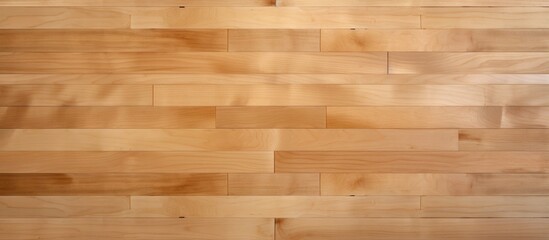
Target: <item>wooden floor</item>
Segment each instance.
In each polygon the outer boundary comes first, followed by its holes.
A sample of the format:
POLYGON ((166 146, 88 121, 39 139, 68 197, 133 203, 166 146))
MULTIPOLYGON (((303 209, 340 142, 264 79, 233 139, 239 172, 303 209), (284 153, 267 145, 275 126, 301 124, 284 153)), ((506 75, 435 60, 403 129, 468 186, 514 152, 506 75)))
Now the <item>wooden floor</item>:
POLYGON ((124 239, 169 240, 549 240, 549 0, 0 0, 0 240, 119 240, 124 239))

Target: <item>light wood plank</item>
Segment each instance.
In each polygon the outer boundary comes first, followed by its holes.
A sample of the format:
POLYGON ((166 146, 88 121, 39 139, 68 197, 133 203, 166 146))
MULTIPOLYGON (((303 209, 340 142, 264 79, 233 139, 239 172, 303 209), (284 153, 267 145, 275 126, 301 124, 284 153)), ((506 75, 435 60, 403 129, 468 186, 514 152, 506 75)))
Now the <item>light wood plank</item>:
POLYGON ((466 52, 477 52, 534 51, 544 52, 549 50, 549 30, 545 30, 533 29, 529 30, 523 29, 484 29, 480 30, 468 29, 439 29, 417 30, 410 29, 394 30, 383 30, 361 29, 352 30, 348 29, 322 29, 322 51, 326 52, 337 51, 430 51, 437 52, 441 51, 466 52))
POLYGON ((50 151, 46 152, 0 152, 0 173, 102 173, 106 172, 129 173, 253 173, 273 173, 273 152, 219 152, 215 151, 203 152, 57 152, 50 151))
POLYGON ((227 52, 207 53, 186 52, 178 53, 62 53, 37 53, 20 52, 16 53, 0 53, 0 73, 133 73, 264 73, 362 73, 385 74, 387 70, 386 53, 297 53, 293 52, 285 53, 280 52, 262 53, 227 52))
POLYGON ((325 151, 321 152, 275 152, 275 172, 280 173, 330 172, 335 173, 355 172, 370 173, 549 173, 549 152, 329 152, 325 151))
POLYGON ((130 27, 131 13, 119 8, 104 8, 90 7, 86 8, 72 7, 0 7, 0 29, 25 29, 29 28, 36 29, 53 29, 57 28, 88 29, 126 29, 130 27))
POLYGON ((316 52, 320 51, 320 30, 300 30, 268 29, 264 30, 262 29, 231 29, 229 32, 229 51, 238 52, 251 52, 255 51, 264 52, 301 52, 316 52))
POLYGON ((107 129, 112 128, 215 128, 215 108, 211 107, 60 107, 0 107, 0 128, 50 129, 55 128, 103 128, 107 129))
POLYGON ((422 202, 422 217, 498 217, 502 218, 519 217, 549 217, 549 196, 423 196, 421 200, 422 202))
POLYGON ((150 29, 146 30, 93 30, 77 29, 73 30, 41 29, 34 29, 32 30, 0 30, 0 51, 5 52, 162 52, 185 51, 210 52, 223 52, 227 50, 227 30, 154 30, 150 29))
POLYGON ((84 173, 50 174, 30 173, 18 174, 2 173, 0 176, 0 195, 5 196, 13 195, 26 196, 59 196, 82 195, 94 196, 95 195, 112 195, 116 196, 133 195, 227 195, 227 179, 226 174, 196 174, 180 173, 182 174, 168 173, 92 173, 88 174, 84 173))
POLYGON ((229 174, 228 181, 229 181, 228 190, 228 195, 264 196, 287 195, 319 195, 320 187, 319 174, 310 173, 308 174, 229 174))
POLYGON ((76 218, 56 218, 6 219, 0 219, 0 229, 1 227, 0 239, 4 240, 23 239, 38 239, 49 240, 72 239, 91 240, 102 239, 107 240, 134 239, 190 240, 273 240, 273 219, 235 218, 231 219, 193 218, 180 219, 174 218, 76 218))
MULTIPOLYGON (((545 74, 467 74, 456 74, 416 74, 388 75, 385 84, 410 85, 424 84, 439 85, 472 85, 481 84, 485 85, 500 84, 516 85, 521 84, 537 84, 542 85, 549 84, 549 75, 545 74)), ((2 75, 0 75, 0 83, 1 81, 2 75)))
POLYGON ((193 196, 191 197, 132 197, 132 216, 142 217, 243 217, 290 218, 317 217, 410 217, 417 216, 420 204, 418 196, 382 196, 348 197, 290 196, 231 196, 227 197, 193 196))
POLYGON ((209 7, 205 8, 195 7, 188 7, 184 8, 153 8, 141 9, 132 11, 131 27, 136 29, 147 28, 224 28, 275 29, 307 29, 330 28, 420 28, 420 8, 394 8, 372 7, 343 7, 335 8, 313 7, 305 7, 301 8, 293 7, 276 8, 272 7, 209 7))
POLYGON ((342 173, 321 173, 321 191, 322 195, 549 195, 549 174, 380 174, 350 173, 346 174, 342 173))
POLYGON ((153 91, 152 86, 148 85, 52 85, 0 85, 0 106, 121 106, 143 106, 152 105, 153 97, 153 91))
POLYGON ((61 217, 65 218, 70 217, 107 217, 116 216, 127 213, 130 208, 129 196, 88 196, 84 197, 66 196, 0 196, 0 218, 54 218, 61 217))
POLYGON ((502 107, 327 107, 327 127, 330 128, 499 128, 501 125, 502 111, 502 107))
POLYGON ((389 74, 442 74, 473 73, 479 74, 484 73, 549 73, 549 53, 535 52, 537 53, 516 53, 508 52, 486 53, 419 53, 395 52, 397 53, 389 53, 389 74))
POLYGON ((476 219, 401 219, 342 218, 334 220, 329 218, 295 218, 293 219, 277 219, 276 230, 277 240, 290 240, 294 239, 307 240, 338 240, 342 239, 349 240, 377 239, 382 240, 411 240, 415 239, 430 240, 446 239, 451 240, 481 239, 490 240, 511 240, 515 239, 536 240, 545 240, 549 232, 548 225, 549 219, 538 218, 510 219, 488 219, 484 218, 476 219))
POLYGON ((549 129, 463 129, 459 131, 459 149, 466 151, 549 151, 549 129))
POLYGON ((278 150, 295 151, 299 150, 314 151, 364 151, 368 150, 397 151, 452 151, 457 150, 458 135, 457 130, 377 130, 311 129, 192 129, 188 130, 178 129, 161 130, 157 129, 19 129, 13 130, 0 130, 0 151, 267 151, 278 150))
POLYGON ((223 6, 274 6, 274 0, 157 0, 153 1, 149 0, 103 0, 99 1, 95 0, 0 0, 0 6, 41 6, 39 7, 48 6, 139 6, 137 7, 146 6, 223 6))
POLYGON ((279 6, 328 6, 332 7, 341 6, 415 6, 452 6, 456 7, 469 6, 549 6, 549 2, 542 0, 389 0, 391 1, 383 0, 340 0, 336 1, 330 0, 279 0, 279 6))
POLYGON ((549 99, 547 93, 549 90, 545 84, 545 86, 529 85, 498 85, 485 88, 485 105, 494 106, 549 106, 549 99))
POLYGON ((549 9, 542 7, 505 7, 501 8, 479 7, 473 7, 469 8, 422 8, 422 28, 465 28, 476 29, 480 28, 484 29, 497 28, 549 28, 549 9))
POLYGON ((326 128, 326 108, 322 107, 218 107, 216 113, 216 127, 219 128, 326 128))
POLYGON ((549 128, 549 107, 505 107, 503 110, 502 127, 505 128, 549 128))

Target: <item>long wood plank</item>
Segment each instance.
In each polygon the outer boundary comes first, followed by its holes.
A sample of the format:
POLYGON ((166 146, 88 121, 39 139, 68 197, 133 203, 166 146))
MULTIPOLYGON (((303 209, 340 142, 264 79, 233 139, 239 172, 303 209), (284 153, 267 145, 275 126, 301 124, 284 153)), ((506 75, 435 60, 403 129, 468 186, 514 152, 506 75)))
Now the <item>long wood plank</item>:
POLYGON ((415 196, 377 196, 355 197, 330 197, 308 196, 239 196, 219 197, 203 196, 181 197, 160 197, 131 197, 132 216, 141 217, 241 217, 290 218, 319 217, 409 217, 418 216, 420 204, 419 197, 415 196))
MULTIPOLYGON (((549 75, 545 74, 474 74, 459 73, 455 74, 396 74, 388 75, 383 84, 407 85, 419 85, 423 84, 440 85, 474 85, 479 84, 484 85, 505 84, 510 85, 533 84, 538 84, 540 85, 549 84, 549 75)), ((382 84, 382 83, 372 83, 374 81, 369 81, 365 84, 382 84)), ((0 74, 0 81, 2 77, 0 74)))
POLYGON ((474 6, 549 6, 549 2, 542 0, 389 0, 391 1, 383 0, 339 0, 335 1, 331 0, 278 0, 279 6, 325 6, 329 7, 346 6, 393 6, 397 7, 404 6, 451 6, 455 7, 474 6))
POLYGON ((153 1, 149 0, 103 0, 99 1, 95 0, 0 0, 0 6, 38 6, 42 7, 45 6, 135 6, 140 7, 145 6, 149 7, 154 6, 237 6, 274 6, 275 1, 271 0, 157 0, 153 1))
POLYGON ((152 105, 153 97, 153 88, 149 85, 53 85, 0 85, 0 106, 148 106, 152 105))
POLYGON ((469 8, 422 8, 421 11, 422 28, 467 28, 471 29, 510 28, 549 28, 549 9, 544 7, 502 7, 498 8, 482 7, 471 7, 469 8))
POLYGON ((500 128, 502 119, 502 107, 327 107, 327 127, 330 128, 500 128))
POLYGON ((131 12, 125 11, 119 8, 105 8, 89 7, 85 8, 73 7, 0 7, 0 29, 25 29, 29 28, 36 29, 56 29, 60 28, 81 29, 126 29, 130 28, 131 12))
POLYGON ((48 151, 46 152, 0 152, 0 173, 102 173, 106 172, 127 173, 250 173, 273 173, 273 152, 219 152, 215 151, 203 152, 91 152, 58 152, 48 151))
POLYGON ((240 218, 221 219, 217 218, 187 218, 183 219, 173 218, 75 218, 32 218, 28 219, 4 218, 0 220, 0 239, 4 240, 23 239, 38 239, 49 240, 72 239, 92 240, 101 239, 107 240, 136 239, 188 240, 272 240, 274 236, 272 219, 240 218))
POLYGON ((133 195, 227 195, 227 178, 226 174, 217 174, 183 173, 179 174, 171 173, 83 173, 74 174, 70 173, 63 174, 33 173, 16 174, 2 173, 0 176, 0 195, 5 196, 65 196, 80 195, 97 196, 112 195, 116 196, 133 195))
POLYGON ((486 73, 549 73, 549 53, 536 52, 532 53, 503 52, 491 53, 480 52, 474 53, 435 53, 393 52, 389 53, 389 74, 446 74, 469 73, 475 73, 479 74, 486 73))
POLYGON ((492 85, 488 86, 460 85, 408 85, 404 86, 396 85, 159 85, 155 87, 154 101, 156 106, 549 106, 548 85, 492 85))
POLYGON ((219 128, 326 128, 326 107, 218 107, 216 111, 216 127, 219 128))
POLYGON ((346 151, 384 150, 391 151, 432 151, 457 150, 458 130, 374 130, 362 129, 358 130, 322 129, 199 129, 171 129, 167 130, 157 129, 14 129, 0 131, 0 151, 167 151, 270 151, 275 150, 346 151))
POLYGON ((290 195, 319 195, 320 187, 320 176, 316 173, 311 173, 307 174, 229 174, 228 179, 229 183, 228 188, 228 194, 231 195, 254 196, 267 196, 290 195))
POLYGON ((305 152, 275 152, 275 173, 302 173, 311 172, 342 173, 427 173, 549 173, 549 152, 359 152, 348 152, 309 151, 305 152))
POLYGON ((107 129, 112 128, 215 128, 215 119, 216 113, 214 107, 0 107, 0 128, 52 129, 53 128, 103 128, 107 129))
POLYGON ((131 27, 136 29, 147 28, 229 28, 272 29, 307 29, 330 28, 420 28, 420 8, 394 8, 372 7, 342 7, 338 8, 306 7, 302 8, 292 7, 277 8, 273 7, 241 7, 237 8, 231 7, 188 7, 184 8, 152 8, 133 10, 132 15, 131 27))
POLYGON ((388 174, 344 173, 321 173, 321 194, 324 195, 549 195, 549 174, 388 174))
POLYGON ((299 30, 291 29, 287 30, 283 29, 229 29, 228 44, 229 51, 236 52, 251 52, 255 51, 264 52, 316 52, 320 51, 320 30, 311 30, 307 29, 299 30))
POLYGON ((387 219, 343 218, 334 220, 329 218, 296 218, 292 219, 276 219, 276 234, 277 240, 291 240, 295 239, 306 240, 338 240, 342 239, 349 240, 377 239, 382 240, 412 240, 416 239, 427 240, 437 240, 441 239, 458 240, 476 239, 497 240, 511 240, 515 239, 536 240, 545 240, 549 232, 548 225, 549 219, 543 218, 505 219, 489 219, 485 218, 473 219, 410 219, 400 218, 387 219))
POLYGON ((466 151, 529 151, 549 151, 549 129, 463 129, 459 131, 459 149, 466 151))
POLYGON ((130 211, 130 201, 128 196, 88 196, 84 197, 76 196, 0 196, 0 218, 30 218, 85 217, 109 217, 122 215, 130 211))
POLYGON ((0 53, 0 73, 119 73, 256 73, 362 73, 385 74, 387 70, 387 54, 379 52, 373 53, 297 53, 293 52, 285 53, 281 52, 261 53, 228 52, 206 53, 189 52, 173 53, 83 53, 31 53, 25 52, 9 53, 0 53))
POLYGON ((344 29, 323 29, 322 34, 321 49, 326 52, 337 51, 427 51, 440 52, 438 51, 462 52, 506 52, 521 51, 544 52, 549 51, 549 30, 533 29, 529 30, 523 29, 484 29, 480 30, 468 29, 440 29, 416 30, 410 29, 388 30, 356 29, 358 30, 344 29))
POLYGON ((518 107, 505 107, 503 110, 503 117, 501 123, 503 128, 549 128, 549 108, 545 107, 534 108, 518 107))
POLYGON ((503 217, 507 218, 514 217, 549 217, 549 196, 422 196, 421 201, 422 208, 421 213, 421 217, 503 217))
POLYGON ((31 30, 0 30, 0 51, 5 52, 162 52, 185 51, 210 52, 223 52, 227 50, 227 31, 221 29, 215 30, 109 30, 79 29, 73 30, 41 29, 35 29, 31 30))

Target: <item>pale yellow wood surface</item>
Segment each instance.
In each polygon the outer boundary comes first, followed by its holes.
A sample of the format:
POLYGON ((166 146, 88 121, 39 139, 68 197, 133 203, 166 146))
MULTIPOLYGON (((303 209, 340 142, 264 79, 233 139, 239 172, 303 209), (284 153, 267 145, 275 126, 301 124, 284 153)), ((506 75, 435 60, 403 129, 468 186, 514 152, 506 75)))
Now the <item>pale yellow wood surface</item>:
POLYGON ((502 28, 549 28, 549 9, 542 7, 517 7, 513 8, 509 7, 499 8, 480 7, 470 8, 461 8, 421 8, 422 22, 422 28, 430 29, 451 28, 485 29, 502 28))
POLYGON ((79 217, 105 217, 122 216, 130 211, 130 199, 126 196, 0 196, 0 218, 41 218, 45 217, 54 218, 79 217))
POLYGON ((147 6, 155 7, 153 6, 237 6, 274 6, 275 0, 157 0, 153 1, 149 0, 100 0, 102 1, 94 0, 0 0, 0 6, 140 6, 138 7, 147 6))
POLYGON ((254 51, 267 52, 316 52, 320 51, 320 47, 321 37, 320 30, 288 30, 268 29, 264 30, 232 29, 228 33, 228 45, 229 51, 238 52, 250 52, 254 51))
POLYGON ((549 216, 549 196, 425 196, 421 198, 422 209, 421 213, 422 217, 545 217, 549 216))
POLYGON ((218 107, 216 113, 216 127, 219 128, 326 128, 326 107, 218 107))
POLYGON ((500 151, 504 150, 525 151, 549 151, 549 130, 545 129, 463 129, 459 131, 459 150, 470 151, 500 151))
MULTIPOLYGON (((280 6, 327 6, 331 7, 340 6, 454 6, 458 7, 467 6, 549 6, 549 2, 545 0, 389 0, 339 0, 335 1, 329 0, 279 0, 280 6)), ((40 0, 33 0, 38 1, 40 0)))
POLYGON ((320 187, 320 176, 316 173, 311 173, 307 174, 229 174, 228 179, 228 195, 257 196, 266 196, 289 195, 319 195, 320 187))

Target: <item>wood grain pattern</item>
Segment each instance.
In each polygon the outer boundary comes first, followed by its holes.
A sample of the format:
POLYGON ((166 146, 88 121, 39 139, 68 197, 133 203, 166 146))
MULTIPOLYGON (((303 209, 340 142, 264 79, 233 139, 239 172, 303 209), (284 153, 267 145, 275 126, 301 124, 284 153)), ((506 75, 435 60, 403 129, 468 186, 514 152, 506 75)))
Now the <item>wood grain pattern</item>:
POLYGON ((0 218, 59 218, 82 217, 110 217, 124 214, 130 210, 130 206, 129 197, 125 196, 88 196, 84 197, 76 196, 0 196, 0 218))
POLYGON ((549 175, 545 174, 384 174, 378 173, 374 174, 354 173, 321 173, 321 191, 322 195, 549 195, 549 175))
MULTIPOLYGON (((499 84, 516 85, 531 84, 542 85, 549 84, 548 80, 549 75, 543 74, 400 74, 396 75, 388 75, 386 81, 383 82, 387 84, 406 85, 420 85, 424 84, 437 85, 487 85, 499 84)), ((381 83, 373 83, 377 85, 381 83)))
POLYGON ((67 30, 47 29, 33 30, 19 29, 17 30, 0 30, 0 51, 5 52, 163 52, 182 51, 205 52, 223 52, 227 50, 227 31, 222 29, 214 30, 157 30, 153 29, 141 30, 128 30, 120 29, 114 30, 100 29, 83 29, 67 30))
POLYGON ((501 126, 502 112, 502 107, 327 107, 327 127, 330 128, 498 128, 501 126))
POLYGON ((426 196, 421 198, 422 204, 422 210, 421 215, 424 217, 497 217, 501 218, 518 217, 547 217, 549 214, 549 196, 426 196))
POLYGON ((102 173, 106 172, 125 173, 245 173, 268 173, 273 172, 273 152, 218 152, 214 151, 208 152, 55 152, 50 151, 46 152, 0 152, 0 173, 102 173))
POLYGON ((70 86, 50 85, 0 85, 0 106, 143 106, 152 105, 153 98, 152 93, 152 86, 148 85, 134 85, 130 86, 124 85, 101 85, 74 85, 70 86))
POLYGON ((344 239, 348 240, 371 239, 396 240, 409 239, 421 239, 425 240, 448 239, 454 240, 473 239, 505 240, 520 239, 544 240, 549 232, 546 227, 549 223, 548 219, 541 218, 507 219, 488 219, 484 218, 460 219, 378 219, 352 218, 342 218, 337 220, 325 218, 298 219, 277 219, 276 235, 278 240, 290 240, 294 239, 311 240, 333 240, 344 239))
POLYGON ((216 127, 219 128, 325 128, 326 124, 326 108, 322 107, 218 107, 216 113, 216 127))
POLYGON ((396 6, 394 7, 403 6, 454 6, 458 7, 467 6, 549 6, 548 2, 544 0, 393 0, 389 1, 383 0, 340 0, 336 1, 328 0, 279 0, 279 6, 327 6, 331 7, 342 6, 396 6))
POLYGON ((355 197, 330 197, 308 196, 232 196, 226 197, 192 196, 190 197, 132 197, 132 216, 145 217, 247 217, 274 218, 332 217, 406 217, 417 216, 420 204, 418 196, 377 196, 355 197))
POLYGON ((517 53, 507 52, 485 53, 417 53, 395 52, 397 53, 389 53, 389 74, 451 74, 467 72, 480 74, 485 73, 545 73, 549 72, 549 53, 535 52, 537 53, 517 53))
POLYGON ((303 8, 291 7, 278 8, 268 7, 241 7, 237 8, 223 7, 209 7, 205 8, 195 7, 185 8, 153 8, 141 9, 132 11, 131 27, 136 29, 149 28, 230 28, 271 29, 307 29, 330 28, 420 28, 420 8, 411 8, 353 7, 331 8, 307 7, 303 8))
POLYGON ((486 29, 495 28, 549 28, 549 10, 545 7, 497 8, 479 7, 477 8, 421 8, 422 20, 422 28, 467 28, 471 29, 482 28, 486 29))
POLYGON ((228 194, 231 195, 256 196, 266 196, 289 195, 319 195, 320 187, 319 174, 310 174, 229 174, 228 179, 228 194))
POLYGON ((544 52, 549 51, 549 31, 540 29, 533 29, 529 30, 525 29, 480 29, 476 30, 472 29, 431 29, 411 30, 407 29, 401 30, 373 30, 358 29, 354 30, 346 29, 327 29, 322 31, 322 43, 321 50, 327 52, 336 51, 407 51, 430 52, 490 52, 521 51, 544 52))
POLYGON ((24 239, 42 239, 46 240, 75 239, 89 240, 96 239, 115 240, 128 238, 147 239, 160 237, 164 240, 260 240, 272 240, 274 235, 272 219, 258 219, 250 218, 232 219, 190 218, 186 219, 168 218, 94 218, 90 219, 80 218, 41 218, 15 219, 0 219, 0 226, 3 231, 0 235, 0 239, 5 240, 17 238, 24 239))
POLYGON ((0 130, 0 151, 233 151, 312 150, 356 151, 375 150, 402 151, 457 150, 458 130, 360 130, 320 129, 171 129, 164 130, 158 129, 11 129, 9 130, 0 130))
POLYGON ((76 128, 80 129, 93 128, 103 129, 116 128, 215 128, 215 108, 211 107, 61 107, 0 107, 0 128, 52 129, 53 128, 76 128), (102 116, 100 119, 95 116, 102 116))
POLYGON ((297 30, 261 29, 257 30, 241 29, 230 29, 229 34, 228 43, 229 51, 240 52, 250 52, 254 51, 267 52, 316 52, 320 51, 320 30, 297 30))
POLYGON ((57 196, 86 195, 90 196, 111 195, 121 196, 130 195, 227 195, 227 181, 226 174, 162 173, 81 173, 76 174, 68 173, 32 173, 18 174, 2 173, 0 176, 0 195, 5 196, 57 196))
POLYGON ((138 7, 147 6, 274 6, 274 0, 157 0, 153 1, 147 0, 103 0, 99 1, 93 0, 0 0, 0 6, 140 6, 138 7))
POLYGON ((499 151, 504 150, 527 151, 549 151, 549 130, 545 129, 465 129, 459 130, 459 149, 466 151, 499 151))
POLYGON ((536 108, 518 107, 507 107, 503 109, 502 127, 507 128, 549 128, 549 108, 545 107, 536 108))
POLYGON ((18 52, 16 53, 0 53, 0 73, 147 73, 362 73, 385 74, 387 70, 386 53, 278 53, 274 52, 266 53, 238 53, 234 52, 228 53, 199 53, 193 52, 173 53, 127 53, 38 53, 18 52), (318 69, 317 65, 326 66, 318 69))
POLYGON ((275 172, 300 173, 310 172, 343 173, 351 172, 362 173, 549 173, 549 152, 432 152, 328 152, 309 151, 305 152, 275 152, 275 172))

